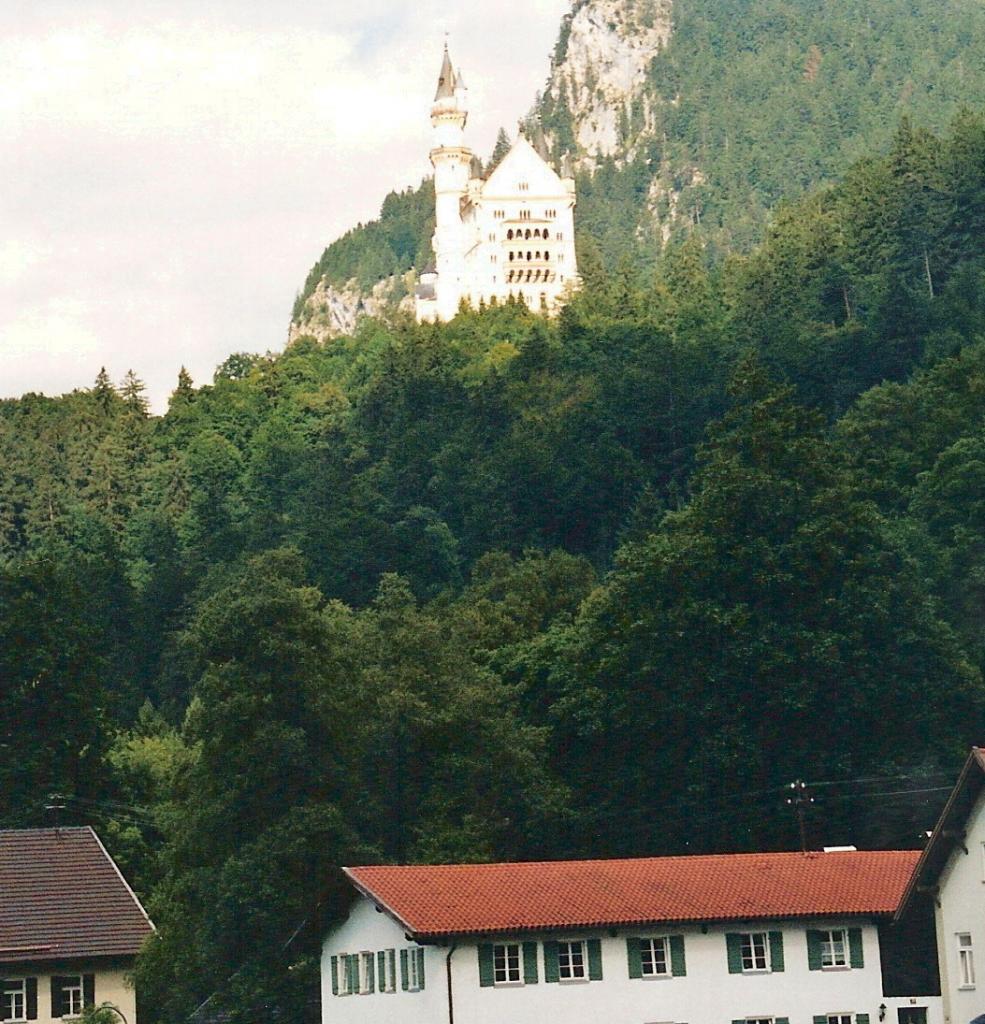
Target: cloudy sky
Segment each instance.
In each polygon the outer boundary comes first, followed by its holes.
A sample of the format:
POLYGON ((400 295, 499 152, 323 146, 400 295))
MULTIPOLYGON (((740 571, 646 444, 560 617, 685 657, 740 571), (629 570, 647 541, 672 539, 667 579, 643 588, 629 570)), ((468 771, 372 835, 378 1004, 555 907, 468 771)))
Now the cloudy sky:
POLYGON ((418 0, 413 4, 391 0, 197 0, 0 0, 0 398, 37 390, 51 395, 89 385, 102 364, 117 381, 132 366, 147 383, 155 408, 161 411, 182 363, 201 384, 228 353, 282 348, 294 295, 327 242, 360 220, 372 219, 388 190, 416 184, 428 170, 429 112, 445 31, 470 88, 472 145, 482 154, 491 150, 498 125, 513 127, 546 79, 551 49, 569 0, 418 0))

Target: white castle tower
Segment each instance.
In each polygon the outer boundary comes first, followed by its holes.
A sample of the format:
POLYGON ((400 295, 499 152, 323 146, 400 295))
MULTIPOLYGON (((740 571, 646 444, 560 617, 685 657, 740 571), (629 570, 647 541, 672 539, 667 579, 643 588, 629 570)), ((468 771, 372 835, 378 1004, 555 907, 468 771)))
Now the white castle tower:
POLYGON ((512 297, 524 300, 532 309, 554 312, 579 283, 574 246, 575 187, 569 160, 563 161, 562 177, 552 168, 542 134, 538 131, 536 149, 521 131, 509 152, 488 176, 482 176, 480 163, 464 142, 468 113, 464 77, 454 69, 446 45, 431 113, 434 141, 430 156, 434 171, 436 226, 432 241, 436 264, 421 271, 416 302, 417 320, 451 320, 463 300, 471 306, 512 297))

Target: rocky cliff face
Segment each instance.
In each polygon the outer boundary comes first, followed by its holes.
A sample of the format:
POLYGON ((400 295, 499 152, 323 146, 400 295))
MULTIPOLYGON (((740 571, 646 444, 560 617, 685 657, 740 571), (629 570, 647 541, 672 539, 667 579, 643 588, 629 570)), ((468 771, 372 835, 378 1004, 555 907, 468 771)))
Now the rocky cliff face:
POLYGON ((577 0, 562 26, 545 97, 549 106, 566 111, 577 150, 575 157, 581 167, 592 167, 599 156, 625 155, 635 139, 653 127, 653 110, 645 85, 646 73, 652 61, 669 41, 672 30, 672 0, 577 0))
POLYGON ((311 336, 322 342, 353 333, 360 318, 364 316, 383 317, 397 310, 405 310, 413 313, 413 272, 403 277, 391 277, 378 282, 367 294, 354 279, 340 288, 323 279, 305 303, 301 312, 289 325, 288 344, 302 336, 311 336))

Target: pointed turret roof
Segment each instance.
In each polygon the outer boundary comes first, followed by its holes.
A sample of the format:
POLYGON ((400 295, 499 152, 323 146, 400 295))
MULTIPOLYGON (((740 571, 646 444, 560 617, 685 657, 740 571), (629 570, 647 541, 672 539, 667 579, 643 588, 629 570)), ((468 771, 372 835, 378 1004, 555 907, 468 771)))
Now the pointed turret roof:
POLYGON ((456 82, 454 70, 450 58, 447 45, 446 43, 444 50, 442 65, 439 74, 437 90, 435 96, 435 101, 445 98, 450 98, 454 97, 456 82))
POLYGON ((455 85, 456 89, 466 89, 467 87, 461 68, 455 70, 455 85))

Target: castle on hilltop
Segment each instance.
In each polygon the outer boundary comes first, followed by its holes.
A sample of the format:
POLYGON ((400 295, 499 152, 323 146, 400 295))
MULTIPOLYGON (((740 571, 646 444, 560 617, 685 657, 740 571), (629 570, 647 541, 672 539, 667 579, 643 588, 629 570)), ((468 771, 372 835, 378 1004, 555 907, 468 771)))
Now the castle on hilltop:
POLYGON ((575 185, 569 157, 563 161, 560 174, 553 167, 541 132, 537 132, 533 144, 521 130, 513 146, 487 177, 483 175, 480 161, 465 144, 464 132, 468 116, 467 93, 463 75, 453 68, 446 45, 431 113, 435 144, 429 155, 434 169, 436 226, 432 242, 436 263, 420 272, 416 296, 416 313, 418 321, 451 320, 462 302, 474 306, 494 300, 522 299, 532 310, 556 311, 563 297, 579 285, 574 240, 575 185))

